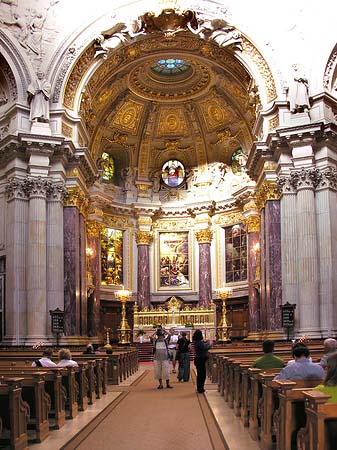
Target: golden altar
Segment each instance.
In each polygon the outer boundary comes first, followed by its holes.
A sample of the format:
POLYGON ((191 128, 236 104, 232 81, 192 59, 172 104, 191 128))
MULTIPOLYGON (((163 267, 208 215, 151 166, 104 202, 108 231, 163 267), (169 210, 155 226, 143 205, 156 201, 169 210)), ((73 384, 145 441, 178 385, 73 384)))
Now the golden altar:
POLYGON ((159 325, 167 329, 174 328, 179 331, 192 331, 199 328, 203 333, 205 339, 215 340, 216 334, 216 308, 214 302, 211 303, 209 308, 199 307, 184 306, 183 302, 173 295, 165 304, 152 308, 147 308, 147 306, 140 311, 137 302, 134 305, 133 319, 134 319, 133 337, 136 341, 140 330, 144 330, 144 336, 148 339, 159 325))

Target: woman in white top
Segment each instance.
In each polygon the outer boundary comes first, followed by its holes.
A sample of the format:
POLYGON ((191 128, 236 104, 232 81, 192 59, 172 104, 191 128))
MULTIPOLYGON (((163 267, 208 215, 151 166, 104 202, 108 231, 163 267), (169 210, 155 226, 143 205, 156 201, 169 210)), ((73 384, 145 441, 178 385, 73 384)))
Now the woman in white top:
POLYGON ((67 367, 71 366, 78 367, 78 365, 76 361, 72 360, 72 358, 71 353, 69 349, 64 349, 64 348, 60 350, 58 354, 59 360, 57 367, 67 367))

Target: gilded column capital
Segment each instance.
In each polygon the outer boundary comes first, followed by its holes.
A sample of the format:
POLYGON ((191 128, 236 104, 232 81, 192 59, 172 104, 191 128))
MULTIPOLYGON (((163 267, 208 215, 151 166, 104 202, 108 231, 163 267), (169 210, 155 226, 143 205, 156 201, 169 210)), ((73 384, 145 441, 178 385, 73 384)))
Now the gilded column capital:
POLYGON ((208 228, 207 228, 196 232, 195 235, 198 242, 198 244, 205 243, 206 243, 210 244, 212 240, 213 234, 212 230, 211 230, 208 228))
POLYGON ((87 233, 87 237, 92 238, 96 237, 100 237, 101 232, 104 227, 105 226, 101 223, 96 221, 87 221, 86 223, 87 233))
POLYGON ((79 209, 80 213, 81 213, 85 216, 87 215, 88 211, 89 201, 87 197, 85 195, 82 190, 81 190, 77 187, 70 187, 72 188, 67 188, 67 192, 64 203, 64 206, 73 206, 79 209))
POLYGON ((150 245, 153 239, 153 232, 143 231, 137 230, 135 236, 136 234, 136 244, 139 245, 150 245))
POLYGON ((246 223, 247 231, 249 233, 256 232, 260 232, 260 216, 258 215, 250 215, 245 219, 246 223))
POLYGON ((259 209, 262 209, 265 205, 268 200, 279 200, 280 198, 280 191, 278 186, 276 182, 272 181, 265 181, 257 190, 257 202, 259 209))

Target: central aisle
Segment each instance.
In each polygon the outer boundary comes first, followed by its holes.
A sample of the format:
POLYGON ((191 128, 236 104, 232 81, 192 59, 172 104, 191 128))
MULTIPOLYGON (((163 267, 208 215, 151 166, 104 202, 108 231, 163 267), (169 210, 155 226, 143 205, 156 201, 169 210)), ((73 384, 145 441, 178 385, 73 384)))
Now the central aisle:
POLYGON ((136 450, 146 450, 150 449, 161 450, 220 450, 225 448, 204 396, 195 392, 194 373, 190 382, 178 382, 175 374, 171 374, 171 383, 174 388, 157 390, 158 382, 154 380, 152 364, 146 364, 144 373, 131 385, 126 387, 116 386, 112 390, 123 391, 123 395, 119 398, 114 409, 77 448, 81 450, 95 449, 136 450))

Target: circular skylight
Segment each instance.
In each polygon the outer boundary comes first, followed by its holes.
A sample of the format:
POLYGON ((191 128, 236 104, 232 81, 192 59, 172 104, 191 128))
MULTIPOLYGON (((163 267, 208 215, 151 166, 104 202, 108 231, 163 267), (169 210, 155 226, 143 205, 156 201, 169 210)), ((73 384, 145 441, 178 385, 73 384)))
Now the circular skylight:
POLYGON ((154 72, 158 74, 167 76, 168 75, 178 75, 183 73, 190 69, 191 65, 183 59, 178 59, 171 58, 167 59, 160 59, 150 67, 154 72))

